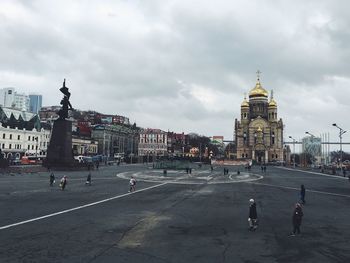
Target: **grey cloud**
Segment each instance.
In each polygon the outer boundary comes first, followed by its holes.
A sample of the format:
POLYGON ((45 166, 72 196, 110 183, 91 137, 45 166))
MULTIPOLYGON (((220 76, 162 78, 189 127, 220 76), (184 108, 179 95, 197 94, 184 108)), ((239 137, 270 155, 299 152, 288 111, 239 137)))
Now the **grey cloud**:
POLYGON ((59 104, 59 90, 63 77, 67 77, 67 84, 72 92, 73 107, 127 115, 142 126, 181 131, 193 131, 208 135, 221 134, 228 138, 232 138, 234 118, 238 118, 243 94, 253 88, 256 80, 255 72, 258 68, 263 72, 261 78, 263 86, 269 90, 274 89, 280 115, 285 121, 287 135, 304 136, 304 127, 310 126, 317 132, 332 132, 336 141, 336 131, 328 124, 335 121, 346 125, 346 115, 349 111, 349 96, 348 87, 350 79, 347 63, 350 58, 349 42, 350 38, 348 9, 350 5, 347 1, 339 1, 336 6, 333 1, 281 1, 274 3, 270 1, 223 1, 158 1, 92 1, 88 3, 84 1, 61 1, 49 4, 45 1, 27 1, 11 2, 14 7, 19 7, 26 15, 22 17, 15 17, 4 9, 0 13, 1 52, 0 57, 0 79, 3 86, 14 86, 27 92, 34 91, 44 94, 44 104, 59 104), (198 85, 210 94, 218 94, 212 104, 207 104, 191 93, 191 87, 198 85))

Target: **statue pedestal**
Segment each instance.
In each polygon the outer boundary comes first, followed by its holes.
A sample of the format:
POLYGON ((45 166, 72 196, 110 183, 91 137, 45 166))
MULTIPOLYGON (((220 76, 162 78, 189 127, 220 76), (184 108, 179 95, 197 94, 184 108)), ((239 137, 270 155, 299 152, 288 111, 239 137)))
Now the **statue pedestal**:
POLYGON ((73 166, 74 160, 72 149, 72 122, 65 120, 58 119, 54 121, 53 129, 52 130, 50 142, 47 153, 46 165, 49 167, 69 167, 73 166))

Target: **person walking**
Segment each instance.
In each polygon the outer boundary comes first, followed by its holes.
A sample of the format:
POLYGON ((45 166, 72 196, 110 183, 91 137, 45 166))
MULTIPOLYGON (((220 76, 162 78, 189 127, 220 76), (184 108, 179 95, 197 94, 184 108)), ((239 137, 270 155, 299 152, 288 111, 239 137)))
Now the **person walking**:
POLYGON ((292 223, 293 221, 293 231, 291 235, 291 236, 295 236, 295 234, 300 234, 300 228, 302 221, 303 213, 302 208, 300 203, 296 203, 295 206, 295 208, 293 212, 292 223))
POLYGON ((258 225, 257 213, 255 200, 254 199, 250 199, 249 202, 250 202, 249 213, 248 221, 249 225, 249 230, 251 231, 255 231, 257 229, 258 225))
POLYGON ((303 205, 306 203, 305 198, 305 194, 306 190, 303 184, 301 186, 300 195, 300 199, 303 205))
POLYGON ((51 172, 50 177, 49 181, 50 179, 50 187, 52 187, 55 182, 55 177, 53 172, 51 172))
POLYGON ((129 187, 130 185, 129 189, 129 192, 132 192, 136 190, 136 181, 132 175, 131 178, 129 182, 129 187))
POLYGON ((64 175, 60 182, 60 187, 62 191, 64 190, 67 184, 67 177, 68 176, 64 175))
POLYGON ((91 186, 91 173, 90 171, 87 177, 86 182, 85 184, 91 186))

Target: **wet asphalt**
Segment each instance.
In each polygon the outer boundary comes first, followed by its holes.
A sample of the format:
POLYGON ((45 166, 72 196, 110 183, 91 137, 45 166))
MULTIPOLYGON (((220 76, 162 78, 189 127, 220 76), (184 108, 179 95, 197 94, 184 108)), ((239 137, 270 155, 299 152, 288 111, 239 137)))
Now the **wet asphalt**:
MULTIPOLYGON (((178 184, 176 180, 148 181, 137 180, 136 192, 128 193, 129 187, 127 177, 121 178, 117 174, 152 174, 152 168, 145 165, 122 165, 120 166, 101 166, 99 170, 92 172, 92 186, 84 185, 88 171, 70 172, 55 172, 56 182, 53 188, 49 186, 48 173, 18 174, 0 174, 0 262, 175 262, 247 262, 350 262, 350 182, 339 176, 334 177, 277 167, 268 167, 266 173, 261 173, 260 167, 253 167, 251 173, 264 176, 258 180, 235 182, 228 180, 221 180, 218 184, 203 180, 203 175, 210 176, 210 169, 207 165, 193 170, 191 181, 178 184), (298 236, 291 236, 293 206, 299 199, 299 190, 302 183, 306 188, 306 203, 303 207, 304 215, 301 229, 302 233, 298 236), (257 231, 249 232, 247 219, 250 198, 256 199, 259 224, 257 231), (64 175, 68 175, 68 186, 63 192, 58 188, 58 181, 64 175), (196 182, 196 176, 202 178, 196 182)), ((223 175, 223 167, 214 167, 213 180, 223 175)), ((229 174, 234 175, 237 169, 245 172, 243 168, 235 168, 229 167, 229 174)), ((186 172, 178 172, 179 176, 184 177, 186 172)))

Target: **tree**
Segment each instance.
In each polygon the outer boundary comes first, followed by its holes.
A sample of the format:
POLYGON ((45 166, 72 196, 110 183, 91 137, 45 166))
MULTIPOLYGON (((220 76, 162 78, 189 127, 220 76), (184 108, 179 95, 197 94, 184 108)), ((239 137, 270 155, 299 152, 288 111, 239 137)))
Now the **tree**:
POLYGON ((311 154, 307 153, 303 152, 305 153, 301 153, 299 157, 300 157, 300 164, 303 166, 311 165, 313 162, 314 157, 311 154))
POLYGON ((342 161, 344 162, 346 160, 350 160, 350 154, 343 151, 344 152, 338 151, 332 151, 331 154, 331 158, 332 162, 338 162, 340 159, 342 155, 342 161))

